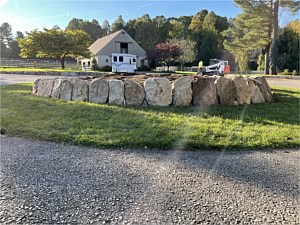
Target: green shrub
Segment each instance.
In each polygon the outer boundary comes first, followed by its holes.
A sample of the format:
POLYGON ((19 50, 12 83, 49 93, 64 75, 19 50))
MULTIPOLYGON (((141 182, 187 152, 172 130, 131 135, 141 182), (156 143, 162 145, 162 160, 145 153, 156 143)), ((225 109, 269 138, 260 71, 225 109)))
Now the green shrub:
POLYGON ((142 65, 144 66, 138 67, 138 71, 151 71, 151 67, 146 65, 142 65))
POLYGON ((283 75, 290 75, 289 69, 285 69, 283 72, 283 75))
POLYGON ((92 61, 92 70, 95 70, 93 71, 98 70, 99 70, 99 67, 95 58, 93 58, 92 61))
POLYGON ((107 65, 108 66, 103 66, 98 68, 99 71, 106 72, 111 72, 112 71, 112 67, 107 65))
POLYGON ((295 76, 300 74, 296 71, 298 70, 293 70, 292 75, 295 76))

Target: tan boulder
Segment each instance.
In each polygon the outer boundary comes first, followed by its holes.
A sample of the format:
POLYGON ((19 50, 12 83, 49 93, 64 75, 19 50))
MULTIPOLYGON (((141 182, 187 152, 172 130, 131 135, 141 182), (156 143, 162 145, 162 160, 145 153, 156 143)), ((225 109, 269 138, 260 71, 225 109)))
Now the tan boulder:
POLYGON ((215 83, 217 90, 217 94, 219 101, 220 104, 229 105, 233 105, 234 102, 236 98, 236 91, 234 83, 232 80, 224 77, 218 77, 215 83))
POLYGON ((217 78, 215 77, 199 77, 195 83, 193 83, 193 105, 211 105, 218 104, 217 95, 217 91, 216 87, 215 82, 217 78))
POLYGON ((144 83, 144 87, 146 95, 146 99, 149 105, 154 106, 167 106, 171 104, 172 102, 172 91, 171 82, 166 78, 147 78, 144 83))
POLYGON ((109 91, 109 82, 106 80, 99 78, 92 80, 89 85, 89 102, 95 103, 104 104, 107 102, 109 91))
POLYGON ((145 97, 145 92, 143 86, 138 83, 138 82, 131 80, 125 80, 124 84, 125 100, 126 104, 129 105, 142 105, 145 97))
POLYGON ((236 76, 232 78, 232 80, 234 83, 236 90, 236 94, 238 103, 241 104, 250 104, 251 102, 251 89, 248 83, 248 80, 245 78, 241 76, 236 76))
POLYGON ((173 101, 173 105, 176 106, 188 106, 191 104, 192 98, 192 78, 187 76, 183 76, 176 80, 172 85, 173 101))
POLYGON ((119 80, 110 80, 109 83, 109 99, 108 103, 111 104, 120 105, 124 105, 124 85, 123 81, 119 80))

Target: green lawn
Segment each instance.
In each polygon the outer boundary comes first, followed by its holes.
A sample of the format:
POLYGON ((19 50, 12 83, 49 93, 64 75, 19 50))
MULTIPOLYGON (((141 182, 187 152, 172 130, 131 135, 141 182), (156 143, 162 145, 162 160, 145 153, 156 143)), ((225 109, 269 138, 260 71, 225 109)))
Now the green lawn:
POLYGON ((244 106, 215 106, 207 108, 191 107, 167 107, 163 108, 155 107, 125 107, 58 100, 33 96, 31 92, 32 83, 28 84, 1 86, 1 133, 22 136, 37 139, 81 145, 86 145, 104 148, 138 148, 142 147, 166 149, 214 149, 218 150, 231 149, 261 149, 295 147, 299 147, 300 142, 299 119, 299 100, 300 94, 298 90, 278 88, 274 89, 276 99, 274 103, 244 106))

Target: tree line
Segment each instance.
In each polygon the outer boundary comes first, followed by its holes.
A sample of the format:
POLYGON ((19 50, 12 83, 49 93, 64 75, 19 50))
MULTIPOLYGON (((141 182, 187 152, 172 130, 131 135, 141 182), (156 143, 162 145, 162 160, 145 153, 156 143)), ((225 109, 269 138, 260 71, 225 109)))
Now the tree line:
MULTIPOLYGON (((20 56, 25 57, 58 57, 44 52, 33 48, 33 39, 42 42, 37 36, 46 33, 50 36, 60 32, 65 38, 70 37, 70 32, 73 31, 73 36, 80 35, 78 40, 86 42, 79 47, 86 48, 91 42, 124 28, 147 52, 150 64, 153 68, 160 64, 185 66, 196 65, 201 59, 206 66, 211 58, 218 58, 230 61, 233 68, 236 63, 236 70, 243 71, 250 69, 264 69, 266 73, 275 74, 286 69, 299 71, 299 20, 295 20, 281 29, 278 23, 278 13, 280 9, 286 9, 292 12, 299 12, 299 1, 291 0, 282 1, 276 0, 234 0, 235 4, 242 9, 242 13, 235 18, 227 18, 216 14, 212 11, 202 10, 191 16, 184 16, 168 18, 161 16, 151 17, 147 14, 125 22, 120 14, 111 26, 106 19, 101 26, 95 18, 91 21, 75 18, 70 21, 67 27, 63 30, 56 26, 52 29, 36 30, 29 32, 25 36, 19 31, 14 39, 11 33, 11 26, 7 23, 2 24, 0 28, 1 39, 1 54, 2 58, 11 57, 16 58, 20 56), (82 34, 77 34, 78 29, 84 32, 90 37, 84 41, 82 34)), ((75 53, 86 52, 82 49, 70 50, 70 46, 66 51, 60 53, 59 58, 68 56, 77 57, 75 53)), ((56 44, 48 41, 52 38, 48 38, 47 48, 56 44)), ((75 37, 70 43, 78 43, 75 37)), ((66 41, 62 37, 56 40, 66 41)), ((37 44, 42 48, 43 44, 37 44)))

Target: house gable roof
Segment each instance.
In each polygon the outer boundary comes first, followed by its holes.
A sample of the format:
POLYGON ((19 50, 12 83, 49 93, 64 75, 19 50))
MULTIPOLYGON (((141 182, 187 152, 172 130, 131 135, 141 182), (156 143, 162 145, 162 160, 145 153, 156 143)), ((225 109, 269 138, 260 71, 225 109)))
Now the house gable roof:
POLYGON ((101 38, 100 38, 97 40, 89 47, 87 48, 95 55, 96 55, 112 41, 118 37, 120 35, 125 33, 132 41, 134 43, 145 52, 139 44, 124 30, 123 29, 116 32, 101 38))

